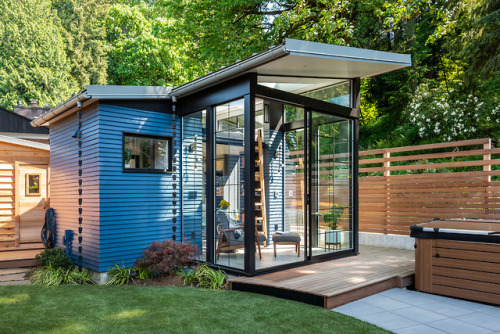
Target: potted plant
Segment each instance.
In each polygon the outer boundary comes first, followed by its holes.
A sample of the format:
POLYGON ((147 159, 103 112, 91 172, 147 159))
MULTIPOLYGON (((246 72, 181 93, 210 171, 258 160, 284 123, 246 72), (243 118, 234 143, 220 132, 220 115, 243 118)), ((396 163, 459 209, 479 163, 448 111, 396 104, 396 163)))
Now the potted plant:
POLYGON ((230 204, 229 202, 225 200, 221 200, 221 202, 219 204, 220 209, 225 211, 226 210, 229 208, 230 204))
POLYGON ((132 149, 130 148, 126 148, 124 151, 125 168, 130 168, 130 162, 132 154, 132 149))
POLYGON ((325 214, 317 214, 324 217, 324 222, 328 225, 329 229, 325 233, 325 244, 339 244, 341 241, 341 237, 340 230, 338 227, 339 219, 344 213, 344 207, 339 204, 333 204, 329 212, 325 214))

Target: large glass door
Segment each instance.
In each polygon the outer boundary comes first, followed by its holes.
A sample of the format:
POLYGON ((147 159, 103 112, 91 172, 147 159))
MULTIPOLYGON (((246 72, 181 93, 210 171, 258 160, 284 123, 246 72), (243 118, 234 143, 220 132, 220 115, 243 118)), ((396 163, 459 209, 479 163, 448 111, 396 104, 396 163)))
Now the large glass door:
POLYGON ((309 255, 314 256, 351 249, 353 244, 352 227, 352 150, 353 146, 352 129, 352 120, 311 110, 308 114, 309 120, 309 175, 310 184, 309 227, 308 231, 309 243, 309 255))

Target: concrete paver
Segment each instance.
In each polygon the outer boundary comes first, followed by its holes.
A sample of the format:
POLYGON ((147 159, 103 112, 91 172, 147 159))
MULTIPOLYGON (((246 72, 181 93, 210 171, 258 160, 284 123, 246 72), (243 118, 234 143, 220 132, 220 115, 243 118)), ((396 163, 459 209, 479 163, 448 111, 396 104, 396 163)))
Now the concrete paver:
POLYGON ((485 333, 500 333, 500 324, 498 320, 500 316, 500 307, 440 296, 404 289, 394 288, 339 307, 332 310, 363 320, 399 334, 410 334, 417 333, 436 334, 451 333, 455 334, 468 333, 480 334, 485 333))

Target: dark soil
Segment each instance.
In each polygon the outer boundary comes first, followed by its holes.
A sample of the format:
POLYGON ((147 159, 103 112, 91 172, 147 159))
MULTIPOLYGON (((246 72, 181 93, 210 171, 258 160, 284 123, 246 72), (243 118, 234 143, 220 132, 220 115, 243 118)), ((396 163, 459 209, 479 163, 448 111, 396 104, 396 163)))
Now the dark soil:
POLYGON ((141 280, 135 279, 133 284, 143 286, 184 286, 183 279, 182 277, 178 276, 164 276, 162 277, 154 278, 146 280, 141 280))

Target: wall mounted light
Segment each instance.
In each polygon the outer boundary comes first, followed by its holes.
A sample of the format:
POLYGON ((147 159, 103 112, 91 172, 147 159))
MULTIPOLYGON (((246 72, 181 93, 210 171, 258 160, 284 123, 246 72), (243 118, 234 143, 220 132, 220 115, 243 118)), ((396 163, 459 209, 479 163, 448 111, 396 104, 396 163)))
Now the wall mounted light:
POLYGON ((265 104, 264 105, 264 123, 269 123, 269 105, 265 104))

